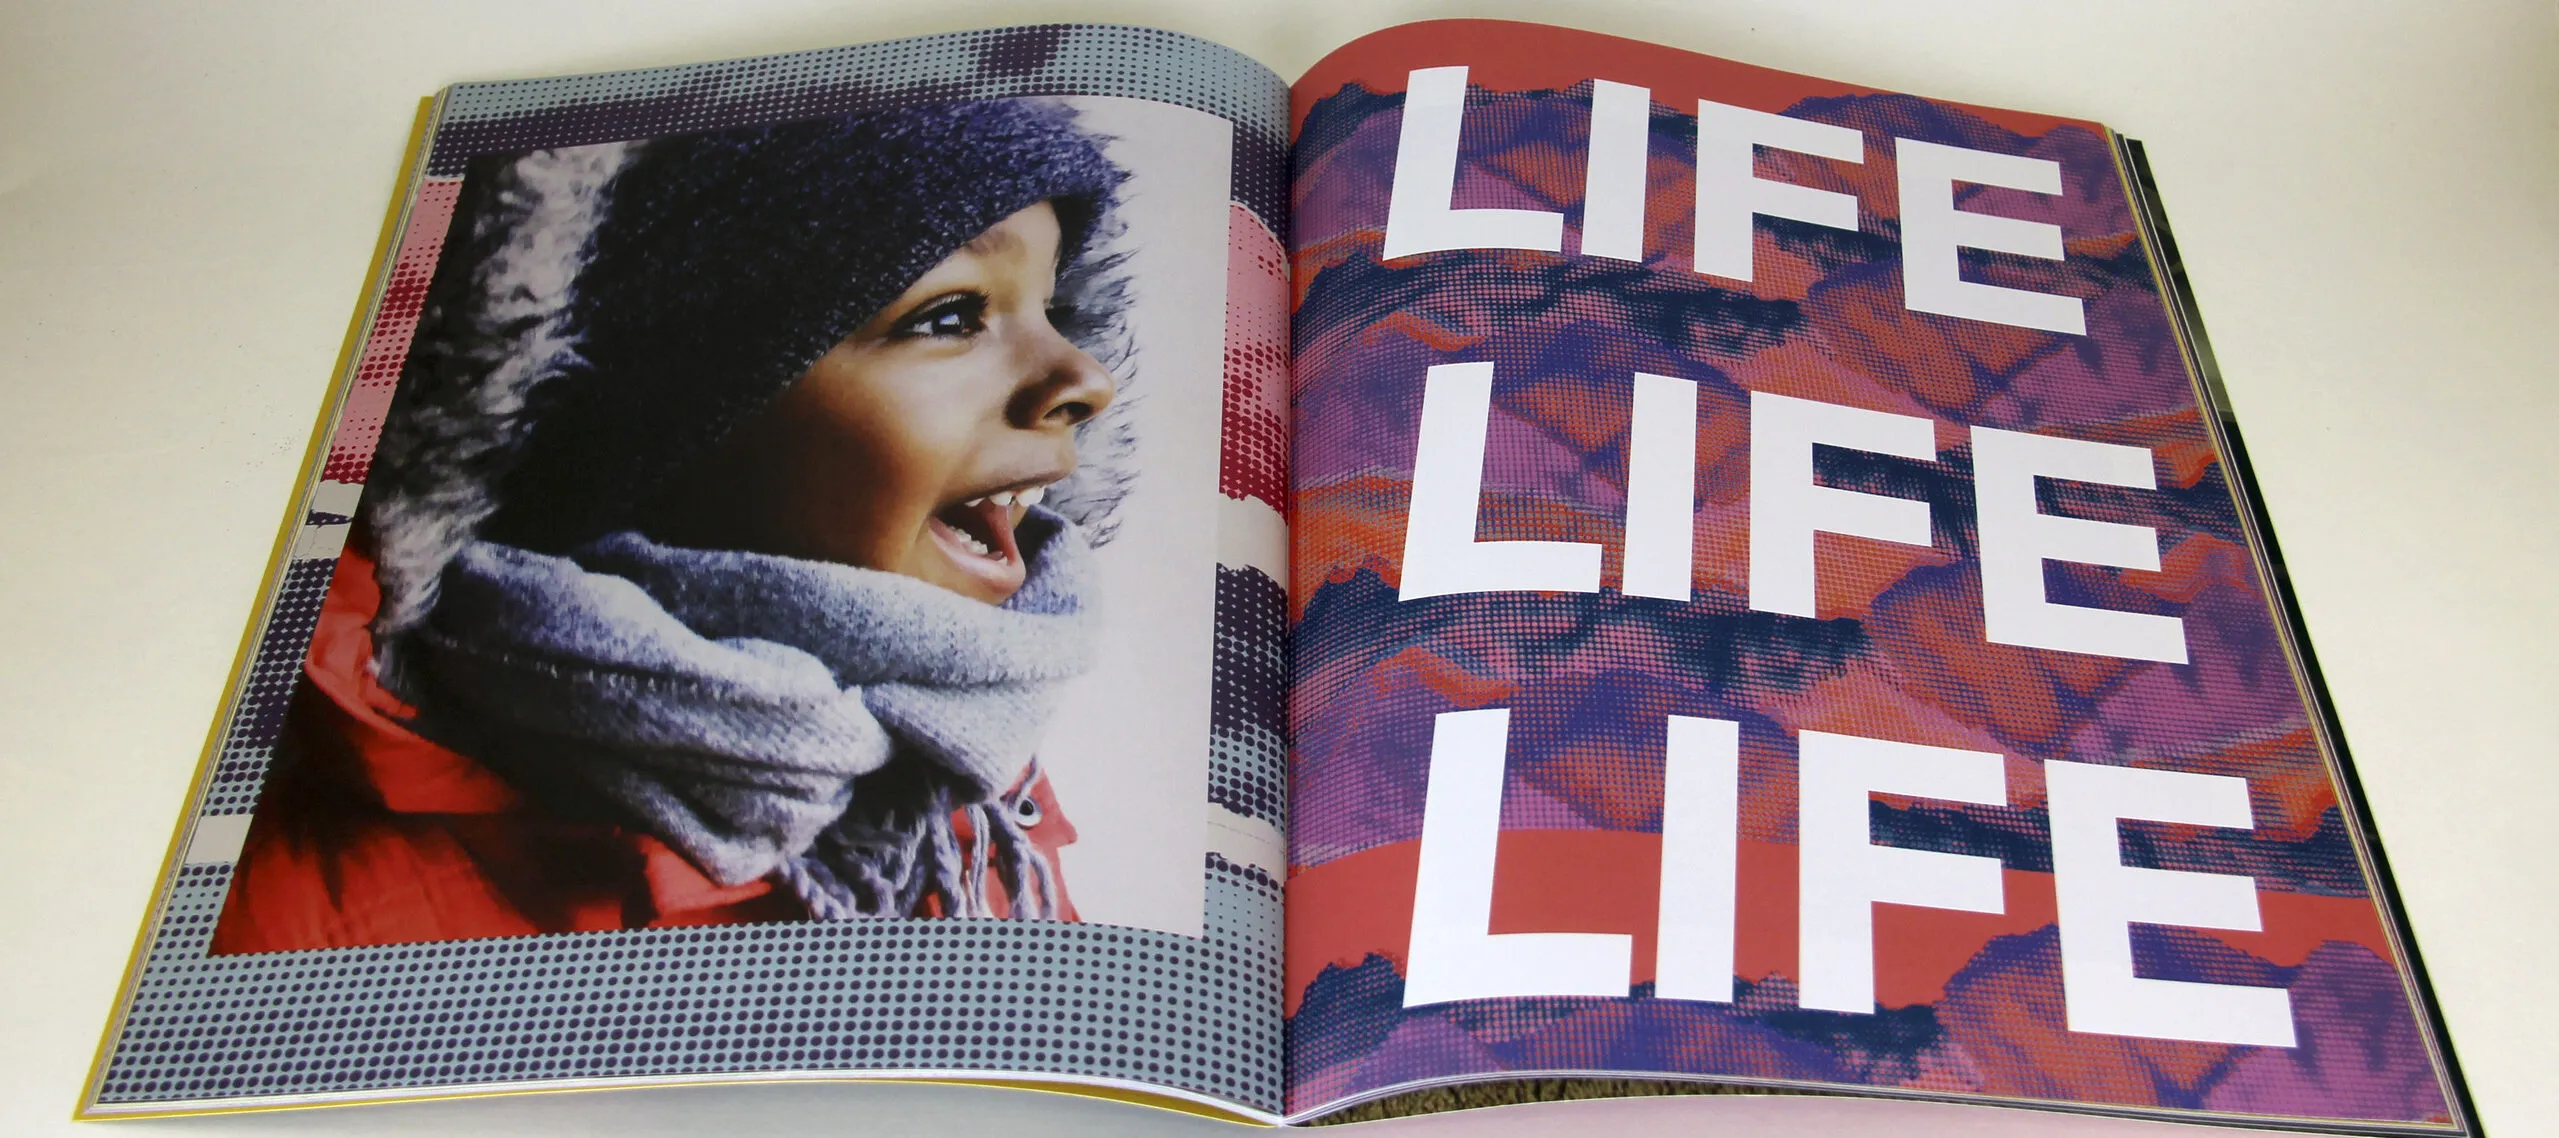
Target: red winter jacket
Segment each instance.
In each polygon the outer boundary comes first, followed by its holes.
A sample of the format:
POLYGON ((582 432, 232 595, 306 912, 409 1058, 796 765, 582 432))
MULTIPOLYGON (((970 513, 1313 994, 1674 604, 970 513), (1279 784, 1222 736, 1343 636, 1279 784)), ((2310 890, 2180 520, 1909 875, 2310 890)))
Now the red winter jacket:
MULTIPOLYGON (((380 601, 371 559, 351 544, 338 563, 278 748, 293 755, 266 787, 212 938, 211 952, 221 954, 581 931, 807 919, 802 902, 767 879, 721 887, 657 837, 616 826, 556 818, 481 765, 404 727, 414 711, 373 681, 369 622, 380 601)), ((1057 850, 1076 838, 1044 778, 1036 775, 1029 791, 1041 810, 1027 835, 1060 884, 1063 919, 1077 919, 1063 889, 1057 850)), ((1000 881, 989 880, 990 902, 999 916, 1009 909, 1000 881)), ((962 845, 974 840, 963 811, 953 821, 962 845)), ((939 899, 928 897, 915 916, 940 916, 939 899)))

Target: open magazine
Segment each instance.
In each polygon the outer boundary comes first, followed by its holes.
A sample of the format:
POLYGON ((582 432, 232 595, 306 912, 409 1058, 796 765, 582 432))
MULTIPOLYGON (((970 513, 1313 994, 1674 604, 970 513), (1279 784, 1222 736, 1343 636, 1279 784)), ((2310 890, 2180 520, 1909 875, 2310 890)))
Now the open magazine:
POLYGON ((2364 812, 2137 145, 2089 122, 1930 101, 1549 26, 1455 20, 1388 29, 1342 48, 1293 85, 1228 48, 1157 30, 1079 25, 1003 29, 688 67, 453 87, 429 102, 307 471, 83 1101, 92 1118, 529 1090, 767 1079, 938 1079, 1078 1091, 1275 1124, 1456 1084, 1560 1077, 1796 1090, 2369 1134, 2477 1132, 2364 812))

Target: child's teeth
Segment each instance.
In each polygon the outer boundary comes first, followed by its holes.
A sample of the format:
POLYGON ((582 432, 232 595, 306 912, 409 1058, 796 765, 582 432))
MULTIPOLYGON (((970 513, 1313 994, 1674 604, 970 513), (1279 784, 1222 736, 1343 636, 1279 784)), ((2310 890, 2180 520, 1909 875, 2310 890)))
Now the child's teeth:
POLYGON ((1016 501, 1024 507, 1037 506, 1044 498, 1046 486, 1036 486, 1020 492, 1016 497, 1016 501))
POLYGON ((1013 505, 1015 496, 1012 491, 1000 491, 990 496, 990 500, 999 507, 1009 507, 1013 505))
POLYGON ((986 500, 984 497, 968 500, 964 505, 970 508, 976 508, 982 506, 986 500))

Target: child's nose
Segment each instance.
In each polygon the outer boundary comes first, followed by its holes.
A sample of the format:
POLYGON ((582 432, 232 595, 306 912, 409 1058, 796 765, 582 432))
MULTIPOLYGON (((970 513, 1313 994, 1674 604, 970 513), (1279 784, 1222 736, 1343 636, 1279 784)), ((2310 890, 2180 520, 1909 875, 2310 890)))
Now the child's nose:
POLYGON ((1116 392, 1116 380, 1098 361, 1064 337, 1051 332, 1052 342, 1025 376, 1025 382, 1014 403, 1015 425, 1027 429, 1060 427, 1071 428, 1093 417, 1110 404, 1116 392))

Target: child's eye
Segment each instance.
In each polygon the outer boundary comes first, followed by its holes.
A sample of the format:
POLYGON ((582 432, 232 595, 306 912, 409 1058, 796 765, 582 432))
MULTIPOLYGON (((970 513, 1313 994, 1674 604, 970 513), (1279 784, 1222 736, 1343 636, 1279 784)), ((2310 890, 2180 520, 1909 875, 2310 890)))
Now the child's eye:
POLYGON ((986 299, 981 295, 969 293, 940 298, 912 314, 891 333, 896 338, 943 338, 972 336, 985 330, 986 299))

